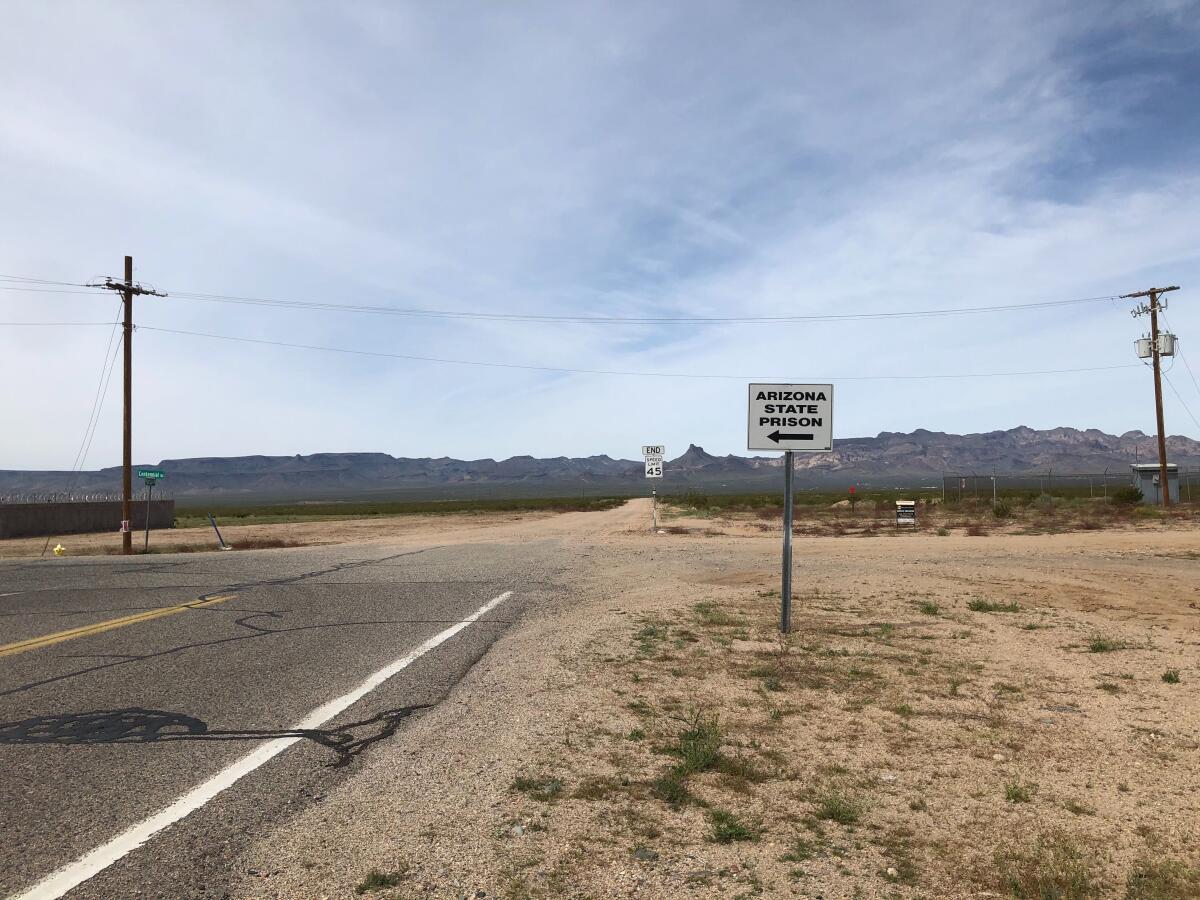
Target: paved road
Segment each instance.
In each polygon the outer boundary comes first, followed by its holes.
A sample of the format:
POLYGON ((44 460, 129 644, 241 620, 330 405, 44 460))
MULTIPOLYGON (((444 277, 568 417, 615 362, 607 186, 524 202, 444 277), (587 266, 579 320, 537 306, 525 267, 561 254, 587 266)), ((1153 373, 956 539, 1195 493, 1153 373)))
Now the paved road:
POLYGON ((227 869, 250 839, 322 795, 380 740, 403 740, 404 719, 437 702, 518 615, 532 593, 552 579, 553 542, 463 545, 401 552, 376 544, 283 550, 0 563, 0 895, 17 895, 158 812, 259 748, 288 736, 299 740, 182 819, 69 892, 68 897, 223 896, 227 869), (315 709, 341 696, 508 591, 511 595, 321 726, 294 731, 315 709))

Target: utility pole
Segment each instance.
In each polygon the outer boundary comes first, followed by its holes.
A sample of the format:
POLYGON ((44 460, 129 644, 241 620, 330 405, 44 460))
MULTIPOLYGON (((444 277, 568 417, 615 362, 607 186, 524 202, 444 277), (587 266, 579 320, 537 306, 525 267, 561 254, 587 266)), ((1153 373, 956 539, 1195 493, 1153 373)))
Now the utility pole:
POLYGON ((133 282, 133 257, 126 255, 124 259, 124 280, 119 282, 107 277, 104 282, 90 285, 121 292, 123 299, 124 318, 123 323, 123 363, 124 373, 123 396, 123 459, 122 482, 122 555, 132 555, 132 338, 134 329, 133 318, 133 295, 166 296, 165 292, 160 292, 133 282))
POLYGON ((1149 304, 1141 303, 1131 312, 1134 317, 1149 313, 1151 328, 1151 346, 1158 440, 1159 462, 1160 498, 1162 506, 1166 507, 1170 506, 1170 494, 1167 468, 1166 445, 1161 383, 1161 358, 1159 342, 1158 311, 1166 305, 1160 305, 1159 296, 1165 293, 1179 290, 1179 286, 1169 286, 1164 288, 1153 288, 1120 296, 1122 299, 1149 298, 1149 304))

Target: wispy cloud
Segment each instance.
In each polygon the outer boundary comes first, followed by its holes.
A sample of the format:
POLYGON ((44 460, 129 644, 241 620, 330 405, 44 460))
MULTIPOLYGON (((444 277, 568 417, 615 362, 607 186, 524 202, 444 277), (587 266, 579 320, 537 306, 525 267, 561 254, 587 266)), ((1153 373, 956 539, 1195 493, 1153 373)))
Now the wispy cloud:
MULTIPOLYGON (((1 271, 73 279, 118 271, 121 254, 134 253, 142 279, 180 290, 527 313, 751 315, 928 308, 1087 296, 1197 279, 1200 6, 1195 3, 928 4, 901 12, 869 4, 486 5, 284 4, 107 7, 27 5, 12 11, 0 73, 1 271)), ((647 440, 741 450, 744 399, 741 385, 491 370, 257 348, 144 332, 137 337, 137 457, 364 449, 412 455, 633 454, 647 440)), ((572 367, 821 377, 1082 367, 1128 362, 1140 327, 1117 305, 981 317, 844 324, 662 328, 413 320, 144 300, 137 318, 149 325, 416 354, 572 367)), ((837 434, 1064 424, 1153 430, 1146 377, 1130 369, 1106 374, 982 381, 848 383, 839 388, 837 434)), ((103 333, 0 331, 0 352, 22 389, 6 392, 0 467, 68 465, 84 425, 103 350, 103 333)), ((110 300, 4 293, 0 320, 108 315, 110 300)), ((104 422, 91 461, 111 465, 118 457, 118 419, 104 422)), ((1185 342, 1200 324, 1183 291, 1169 318, 1185 342)), ((1172 395, 1168 408, 1171 432, 1195 431, 1172 395)), ((1200 393, 1182 392, 1199 416, 1200 393)))

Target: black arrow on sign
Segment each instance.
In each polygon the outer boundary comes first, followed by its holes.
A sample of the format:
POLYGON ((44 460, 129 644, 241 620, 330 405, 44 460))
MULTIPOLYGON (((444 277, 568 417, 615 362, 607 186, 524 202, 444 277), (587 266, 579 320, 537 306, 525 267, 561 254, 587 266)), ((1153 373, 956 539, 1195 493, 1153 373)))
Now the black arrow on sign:
POLYGON ((813 433, 781 433, 777 430, 768 435, 769 439, 777 443, 783 440, 810 441, 816 439, 813 433))

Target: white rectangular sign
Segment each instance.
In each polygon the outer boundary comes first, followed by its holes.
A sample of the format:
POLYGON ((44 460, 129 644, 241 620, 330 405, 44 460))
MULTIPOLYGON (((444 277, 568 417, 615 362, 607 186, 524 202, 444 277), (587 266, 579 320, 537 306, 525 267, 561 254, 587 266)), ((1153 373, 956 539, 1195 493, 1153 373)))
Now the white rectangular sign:
POLYGON ((750 384, 748 414, 748 450, 789 450, 805 452, 826 452, 832 449, 833 386, 829 384, 750 384))
POLYGON ((654 457, 648 456, 645 461, 645 478, 663 478, 663 461, 662 457, 654 457))
POLYGON ((653 457, 658 457, 660 458, 665 456, 665 445, 642 445, 642 453, 645 458, 653 457))

